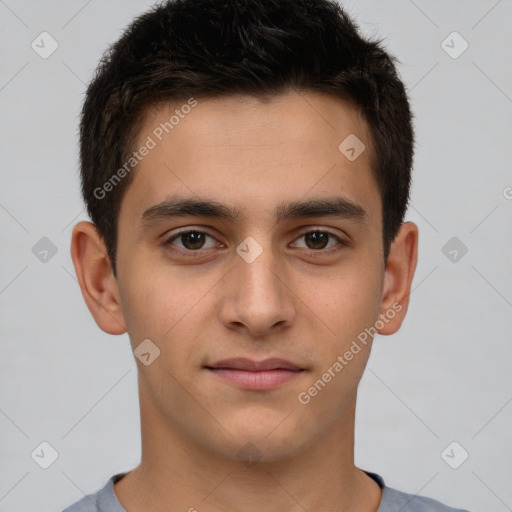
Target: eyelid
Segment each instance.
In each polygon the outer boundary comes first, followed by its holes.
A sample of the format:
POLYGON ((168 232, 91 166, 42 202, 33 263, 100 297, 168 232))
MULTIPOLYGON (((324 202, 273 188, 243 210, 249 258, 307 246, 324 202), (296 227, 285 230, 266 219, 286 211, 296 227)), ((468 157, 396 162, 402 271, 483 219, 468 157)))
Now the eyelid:
MULTIPOLYGON (((188 227, 181 230, 170 235, 165 237, 163 245, 168 245, 182 235, 192 233, 199 233, 207 236, 215 240, 217 244, 224 245, 221 241, 220 243, 215 236, 208 232, 205 228, 199 227, 188 227)), ((195 251, 189 250, 185 250, 188 252, 198 252, 205 249, 200 249, 195 251)), ((186 251, 181 249, 176 250, 186 251)))
POLYGON ((309 225, 299 229, 297 236, 301 236, 308 233, 313 232, 319 232, 326 233, 332 236, 340 239, 344 236, 348 239, 348 235, 345 235, 338 232, 334 232, 332 229, 318 225, 309 225))

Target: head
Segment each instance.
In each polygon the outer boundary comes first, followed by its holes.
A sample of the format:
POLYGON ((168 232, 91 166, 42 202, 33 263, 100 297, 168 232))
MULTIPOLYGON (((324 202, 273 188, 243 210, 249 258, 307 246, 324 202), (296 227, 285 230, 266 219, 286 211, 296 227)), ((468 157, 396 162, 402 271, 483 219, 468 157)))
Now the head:
POLYGON ((156 7, 133 22, 118 41, 106 52, 87 91, 80 125, 80 149, 82 190, 89 215, 103 237, 115 276, 116 264, 118 215, 122 199, 137 171, 139 158, 133 159, 136 138, 148 109, 158 103, 173 102, 179 105, 189 100, 247 94, 262 98, 274 97, 291 90, 314 91, 342 99, 353 106, 364 119, 369 131, 368 145, 371 150, 371 167, 381 195, 383 257, 387 258, 390 245, 403 221, 408 202, 414 142, 410 108, 404 87, 397 74, 393 59, 377 41, 370 41, 360 36, 355 24, 336 2, 325 0, 284 0, 277 2, 258 0, 222 2, 215 0, 175 0, 156 7))
POLYGON ((132 346, 153 354, 148 366, 139 361, 142 414, 161 424, 169 421, 181 435, 190 435, 213 451, 233 454, 248 441, 258 445, 270 460, 303 448, 354 409, 357 384, 364 369, 374 333, 390 334, 398 329, 405 314, 416 261, 417 235, 415 225, 403 222, 408 200, 413 152, 413 131, 408 100, 392 59, 378 41, 365 40, 345 12, 330 0, 176 0, 162 4, 135 20, 105 55, 87 91, 80 126, 82 191, 92 222, 75 226, 71 252, 85 299, 100 328, 113 334, 129 333, 132 346), (268 391, 242 389, 219 378, 214 364, 234 356, 252 359, 285 358, 301 370, 294 378, 268 391), (282 400, 294 411, 274 436, 268 436, 283 417, 282 400), (214 405, 218 396, 226 408, 213 419, 207 404, 214 405))

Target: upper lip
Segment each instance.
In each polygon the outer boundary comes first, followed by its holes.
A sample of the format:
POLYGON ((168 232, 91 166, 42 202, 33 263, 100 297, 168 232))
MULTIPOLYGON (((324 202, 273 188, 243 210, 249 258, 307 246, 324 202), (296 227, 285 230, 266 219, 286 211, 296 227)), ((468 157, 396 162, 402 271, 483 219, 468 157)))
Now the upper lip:
POLYGON ((299 371, 303 369, 286 360, 277 358, 272 358, 261 361, 256 361, 246 358, 233 358, 219 361, 212 365, 205 366, 206 368, 213 369, 231 369, 251 371, 266 371, 280 369, 295 371, 299 371))

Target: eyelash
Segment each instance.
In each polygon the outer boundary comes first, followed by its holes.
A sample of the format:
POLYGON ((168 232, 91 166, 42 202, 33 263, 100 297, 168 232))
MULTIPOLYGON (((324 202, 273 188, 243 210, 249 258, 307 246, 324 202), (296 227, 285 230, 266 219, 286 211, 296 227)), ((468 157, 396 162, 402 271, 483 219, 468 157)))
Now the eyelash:
MULTIPOLYGON (((341 248, 349 245, 349 243, 333 233, 329 231, 321 229, 310 229, 299 234, 296 239, 303 237, 311 233, 319 233, 328 235, 330 240, 332 237, 338 243, 337 245, 328 249, 319 249, 315 250, 311 249, 301 249, 304 251, 310 256, 314 256, 329 255, 341 249, 341 248)), ((172 242, 182 236, 187 234, 196 233, 203 234, 212 238, 215 239, 213 236, 206 232, 198 229, 187 229, 174 234, 163 242, 163 246, 180 255, 184 255, 188 257, 200 257, 204 256, 204 251, 208 251, 208 249, 186 250, 172 247, 172 242)))

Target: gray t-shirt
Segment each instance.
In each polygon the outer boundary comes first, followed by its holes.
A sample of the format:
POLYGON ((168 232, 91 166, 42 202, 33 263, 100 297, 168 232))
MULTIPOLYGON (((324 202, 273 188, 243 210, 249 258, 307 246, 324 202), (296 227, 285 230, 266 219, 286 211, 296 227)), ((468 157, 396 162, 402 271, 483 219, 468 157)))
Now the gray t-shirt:
MULTIPOLYGON (((382 497, 378 512, 469 512, 465 510, 448 507, 437 501, 432 499, 404 493, 390 488, 386 486, 382 477, 374 473, 365 472, 377 482, 382 491, 382 497)), ((118 500, 114 490, 114 484, 128 473, 121 473, 113 476, 102 489, 93 494, 86 496, 76 503, 62 512, 126 512, 118 500)))

